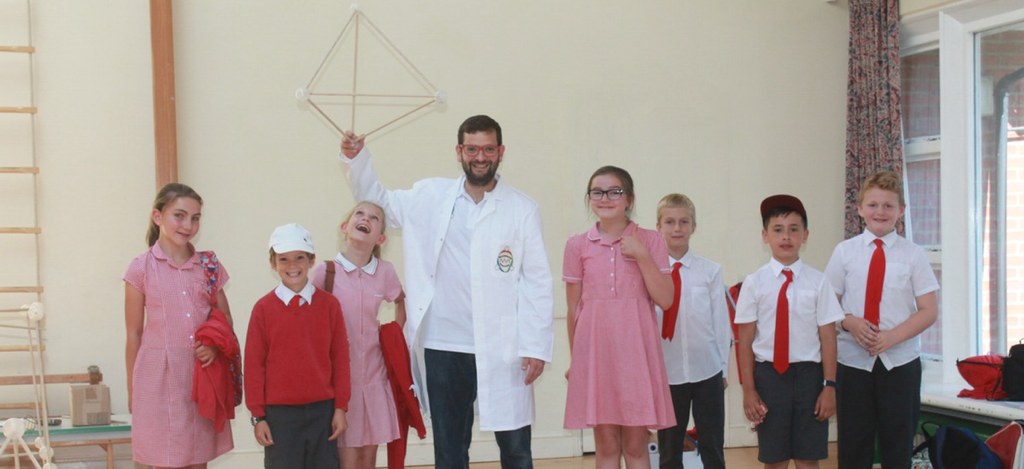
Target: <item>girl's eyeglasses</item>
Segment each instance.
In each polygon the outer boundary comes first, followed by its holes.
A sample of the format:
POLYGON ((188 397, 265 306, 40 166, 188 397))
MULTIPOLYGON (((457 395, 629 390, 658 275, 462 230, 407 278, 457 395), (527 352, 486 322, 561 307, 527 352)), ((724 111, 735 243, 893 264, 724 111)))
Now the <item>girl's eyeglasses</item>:
POLYGON ((601 200, 605 195, 610 200, 617 200, 621 198, 624 194, 625 190, 621 188, 614 188, 606 190, 594 189, 589 190, 588 193, 590 200, 597 201, 601 200))

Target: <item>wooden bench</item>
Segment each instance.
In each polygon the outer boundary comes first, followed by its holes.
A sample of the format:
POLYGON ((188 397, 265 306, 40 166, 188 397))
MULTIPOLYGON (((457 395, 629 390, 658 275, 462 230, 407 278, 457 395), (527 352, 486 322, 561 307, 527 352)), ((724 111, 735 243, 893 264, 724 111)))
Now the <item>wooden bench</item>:
MULTIPOLYGON (((62 416, 60 425, 50 427, 50 446, 54 448, 97 446, 105 451, 108 469, 114 469, 114 444, 131 444, 130 427, 130 416, 119 416, 109 426, 73 427, 69 418, 62 416)), ((103 376, 98 367, 91 365, 86 373, 58 374, 45 374, 45 384, 98 384, 102 382, 103 376)), ((0 377, 0 386, 9 385, 35 385, 39 379, 30 375, 9 375, 0 377)), ((35 413, 36 402, 14 402, 12 403, 0 403, 0 410, 23 410, 35 413)), ((32 441, 33 437, 26 433, 26 441, 32 441)))
POLYGON ((50 439, 51 447, 55 448, 83 447, 94 446, 104 450, 108 469, 115 469, 115 444, 131 444, 131 432, 130 415, 114 415, 110 425, 79 427, 72 426, 68 418, 62 419, 61 425, 50 428, 50 439))

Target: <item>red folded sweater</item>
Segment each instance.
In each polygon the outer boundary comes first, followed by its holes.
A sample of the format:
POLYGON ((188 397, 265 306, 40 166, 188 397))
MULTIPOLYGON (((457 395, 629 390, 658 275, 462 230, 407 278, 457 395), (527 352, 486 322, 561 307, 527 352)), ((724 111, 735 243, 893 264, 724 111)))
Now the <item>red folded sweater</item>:
POLYGON ((204 368, 198 358, 195 362, 191 399, 197 404, 199 414, 213 421, 216 432, 221 432, 226 421, 235 417, 235 388, 230 365, 239 359, 240 347, 237 339, 223 312, 216 308, 212 308, 210 318, 196 331, 195 338, 204 345, 218 348, 218 354, 212 363, 204 368))

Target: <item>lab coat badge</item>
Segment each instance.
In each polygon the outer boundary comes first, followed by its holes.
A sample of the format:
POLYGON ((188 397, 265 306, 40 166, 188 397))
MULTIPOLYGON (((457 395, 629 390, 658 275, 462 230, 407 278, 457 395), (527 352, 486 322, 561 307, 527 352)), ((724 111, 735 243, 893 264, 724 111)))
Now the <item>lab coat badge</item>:
POLYGON ((496 268, 503 273, 507 273, 511 271, 514 265, 514 260, 512 252, 509 246, 505 246, 499 253, 496 260, 496 268))

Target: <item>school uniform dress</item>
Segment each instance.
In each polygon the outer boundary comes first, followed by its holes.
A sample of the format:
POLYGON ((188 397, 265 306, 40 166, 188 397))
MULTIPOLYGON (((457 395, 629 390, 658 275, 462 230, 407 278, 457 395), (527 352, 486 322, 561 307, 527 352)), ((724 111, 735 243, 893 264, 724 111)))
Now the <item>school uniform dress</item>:
MULTIPOLYGON (((207 320, 211 302, 206 289, 207 279, 196 253, 181 265, 175 265, 156 243, 148 251, 132 260, 124 276, 124 281, 145 295, 145 324, 133 371, 132 422, 133 459, 139 463, 156 466, 177 467, 205 463, 233 449, 231 429, 228 425, 220 433, 216 432, 212 421, 199 415, 197 405, 191 400, 196 330, 207 320)), ((220 290, 230 277, 221 263, 215 291, 220 290)))
MULTIPOLYGON (((880 445, 882 466, 900 467, 908 465, 919 413, 921 372, 919 335, 891 347, 876 357, 857 344, 851 333, 838 328, 838 362, 837 427, 839 438, 839 461, 843 468, 871 467, 875 433, 887 444, 880 445)), ((879 328, 884 331, 893 329, 917 312, 916 298, 940 289, 924 249, 893 232, 881 237, 885 256, 885 274, 879 311, 879 328)), ((875 248, 875 235, 866 230, 862 234, 838 244, 824 272, 837 294, 841 296, 843 310, 848 314, 864 318, 868 271, 875 248)))
MULTIPOLYGON (((600 424, 665 428, 676 424, 660 344, 660 328, 655 318, 654 306, 635 261, 626 259, 621 252, 621 238, 610 242, 603 239, 596 226, 588 231, 568 239, 564 253, 563 280, 568 283, 582 283, 582 294, 575 313, 575 328, 564 424, 565 428, 574 429, 591 428, 600 424)), ((641 228, 631 222, 622 235, 636 235, 646 247, 662 272, 669 273, 667 247, 658 232, 641 228)))
MULTIPOLYGON (((658 432, 661 467, 682 467, 682 448, 691 410, 699 433, 698 450, 705 468, 724 468, 724 393, 723 380, 728 374, 729 351, 732 337, 726 300, 726 291, 719 264, 688 251, 681 259, 669 258, 669 264, 682 263, 679 271, 682 286, 673 340, 661 339, 661 345, 678 425, 658 432)), ((657 323, 663 325, 664 315, 662 309, 656 307, 657 323)))
MULTIPOLYGON (((351 385, 351 395, 347 417, 347 429, 338 440, 338 447, 356 447, 383 444, 400 437, 395 401, 389 381, 380 342, 379 308, 383 301, 393 302, 401 293, 401 285, 392 263, 373 257, 364 267, 358 267, 340 253, 334 259, 336 272, 332 293, 341 304, 349 342, 351 385)), ((323 285, 326 268, 321 262, 315 269, 312 276, 315 285, 323 285)))
POLYGON ((828 421, 818 422, 813 415, 814 405, 823 387, 823 375, 819 327, 832 324, 843 318, 843 313, 830 284, 823 274, 799 260, 787 266, 772 258, 768 263, 746 277, 737 302, 735 320, 737 324, 756 323, 754 340, 752 345, 755 361, 755 382, 758 393, 768 408, 766 419, 758 426, 759 460, 767 464, 780 462, 790 459, 817 460, 827 458, 828 421), (793 279, 786 292, 789 308, 789 369, 780 375, 773 367, 777 307, 779 292, 785 280, 783 269, 792 271, 793 279))

